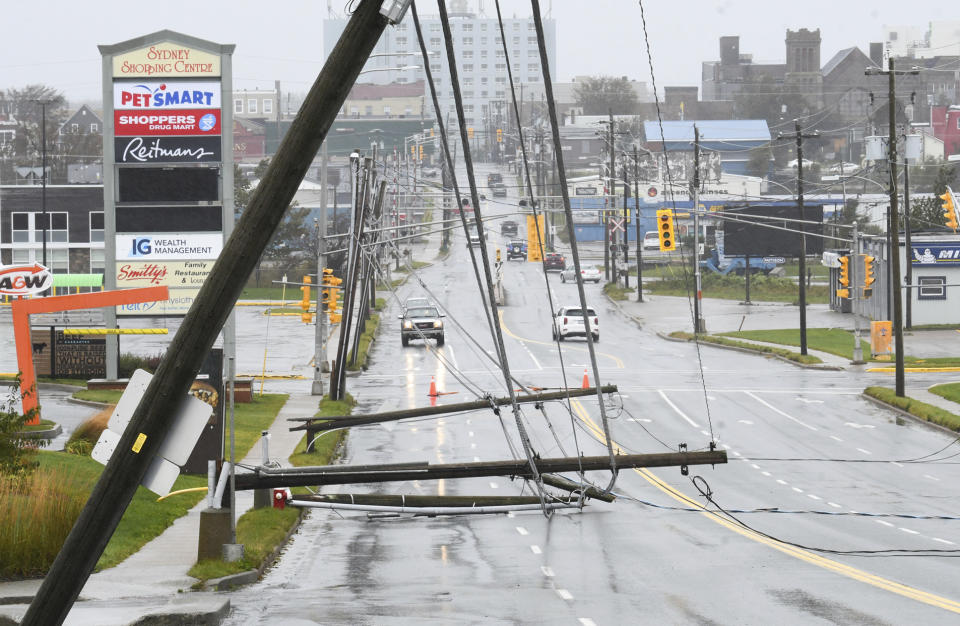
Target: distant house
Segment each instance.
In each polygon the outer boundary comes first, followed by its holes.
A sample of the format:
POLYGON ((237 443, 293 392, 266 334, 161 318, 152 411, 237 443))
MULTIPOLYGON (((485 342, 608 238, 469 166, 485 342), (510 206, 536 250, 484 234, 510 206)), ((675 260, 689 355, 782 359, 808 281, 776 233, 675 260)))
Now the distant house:
POLYGON ((0 152, 8 149, 12 150, 17 130, 17 124, 14 118, 10 115, 0 112, 0 152))
POLYGON ((103 127, 102 119, 92 110, 87 105, 83 105, 77 111, 62 124, 58 132, 59 136, 70 135, 101 135, 103 127))
POLYGON ((694 148, 694 124, 699 131, 700 146, 708 163, 716 159, 716 164, 710 166, 716 169, 716 173, 745 174, 751 149, 768 145, 772 138, 766 120, 702 120, 666 121, 661 124, 655 121, 644 121, 643 126, 646 149, 656 153, 662 151, 692 153, 694 148))

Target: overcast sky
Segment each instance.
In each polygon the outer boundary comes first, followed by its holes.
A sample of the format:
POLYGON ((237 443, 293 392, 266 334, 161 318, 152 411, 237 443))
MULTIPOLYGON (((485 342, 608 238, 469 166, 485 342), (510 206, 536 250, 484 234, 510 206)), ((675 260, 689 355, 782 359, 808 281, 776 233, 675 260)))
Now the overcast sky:
MULTIPOLYGON (((101 99, 101 68, 97 44, 113 44, 165 28, 221 43, 237 44, 233 62, 236 88, 271 88, 278 79, 286 91, 306 92, 323 63, 322 21, 327 15, 327 3, 322 0, 286 0, 279 2, 165 0, 158 3, 45 0, 34 10, 5 10, 0 47, 0 89, 41 82, 58 88, 72 101, 101 99)), ((821 65, 840 49, 857 45, 867 54, 869 41, 881 41, 885 25, 920 25, 939 20, 960 20, 960 8, 942 0, 852 2, 812 0, 797 3, 745 0, 678 2, 674 0, 648 0, 644 2, 657 85, 700 85, 700 62, 719 58, 718 37, 739 34, 741 53, 752 54, 756 61, 783 61, 785 29, 821 28, 821 65)), ((554 80, 565 81, 576 75, 605 74, 649 81, 639 3, 631 0, 541 0, 542 10, 557 19, 558 43, 557 68, 553 68, 554 80)), ((530 2, 523 0, 502 0, 503 16, 530 16, 530 2)), ((436 14, 435 0, 420 0, 421 14, 436 14)), ((482 0, 487 16, 495 17, 494 0, 482 0)), ((348 0, 331 0, 330 4, 341 14, 348 0)))

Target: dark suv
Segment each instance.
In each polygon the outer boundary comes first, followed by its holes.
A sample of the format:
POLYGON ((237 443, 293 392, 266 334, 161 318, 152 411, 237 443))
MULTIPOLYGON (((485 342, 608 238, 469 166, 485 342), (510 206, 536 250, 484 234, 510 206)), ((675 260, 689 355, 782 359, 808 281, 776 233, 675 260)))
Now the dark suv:
POLYGON ((438 346, 444 345, 444 332, 442 318, 443 316, 435 306, 419 306, 406 309, 403 315, 398 316, 401 321, 401 341, 403 346, 408 346, 411 339, 424 339, 431 338, 436 340, 438 346))
POLYGON ((516 236, 518 232, 518 227, 517 222, 510 220, 506 220, 501 223, 501 234, 505 236, 516 236))
POLYGON ((516 258, 523 260, 527 258, 527 242, 520 240, 514 240, 508 243, 506 255, 508 260, 512 260, 516 258))
POLYGON ((546 253, 543 263, 545 270, 562 270, 566 269, 565 257, 561 254, 557 253, 546 253))

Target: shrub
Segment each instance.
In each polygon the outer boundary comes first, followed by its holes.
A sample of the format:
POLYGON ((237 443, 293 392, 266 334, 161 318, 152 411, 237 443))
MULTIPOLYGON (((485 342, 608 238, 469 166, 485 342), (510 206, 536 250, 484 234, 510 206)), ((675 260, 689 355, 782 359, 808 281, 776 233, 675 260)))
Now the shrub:
POLYGON ((136 369, 143 369, 154 374, 163 356, 162 353, 146 357, 129 353, 125 353, 120 355, 118 363, 118 375, 122 378, 129 378, 136 369))
POLYGON ((66 451, 75 454, 88 455, 99 438, 103 430, 106 428, 112 409, 105 409, 80 424, 72 433, 65 447, 66 451))
POLYGON ((29 437, 24 431, 26 423, 36 415, 38 409, 33 409, 25 414, 18 413, 15 406, 23 399, 20 390, 20 378, 18 374, 6 397, 0 400, 0 483, 5 479, 17 479, 29 474, 38 464, 33 458, 38 447, 45 445, 47 441, 29 437))

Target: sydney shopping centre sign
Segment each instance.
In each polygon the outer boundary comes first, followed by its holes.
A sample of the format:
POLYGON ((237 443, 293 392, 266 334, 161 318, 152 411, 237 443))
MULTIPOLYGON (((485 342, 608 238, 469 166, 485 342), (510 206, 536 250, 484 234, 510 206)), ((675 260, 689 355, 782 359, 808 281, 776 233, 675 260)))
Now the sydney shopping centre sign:
POLYGON ((200 76, 211 77, 219 77, 221 73, 220 56, 171 42, 163 42, 114 56, 113 61, 113 78, 169 76, 196 77, 200 76))

